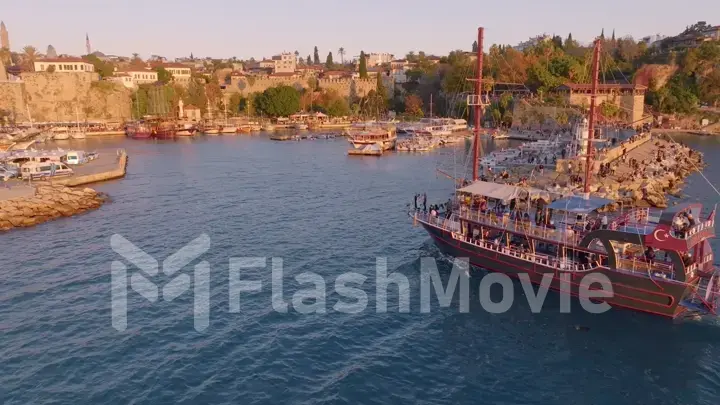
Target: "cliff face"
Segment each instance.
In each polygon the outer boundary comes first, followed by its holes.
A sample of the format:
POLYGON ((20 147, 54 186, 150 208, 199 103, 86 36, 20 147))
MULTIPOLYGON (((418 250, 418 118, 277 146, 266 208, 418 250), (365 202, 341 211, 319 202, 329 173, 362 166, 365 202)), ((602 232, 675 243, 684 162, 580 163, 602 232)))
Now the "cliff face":
POLYGON ((115 121, 127 119, 131 116, 131 92, 121 84, 107 81, 97 81, 97 74, 84 72, 70 73, 31 72, 22 74, 20 82, 0 82, 0 112, 11 116, 15 115, 17 121, 29 121, 28 110, 33 121, 75 121, 78 117, 80 121, 91 120, 111 120, 115 121))
POLYGON ((637 70, 633 79, 633 83, 645 86, 653 90, 663 87, 679 68, 673 65, 655 64, 649 64, 641 67, 637 70))

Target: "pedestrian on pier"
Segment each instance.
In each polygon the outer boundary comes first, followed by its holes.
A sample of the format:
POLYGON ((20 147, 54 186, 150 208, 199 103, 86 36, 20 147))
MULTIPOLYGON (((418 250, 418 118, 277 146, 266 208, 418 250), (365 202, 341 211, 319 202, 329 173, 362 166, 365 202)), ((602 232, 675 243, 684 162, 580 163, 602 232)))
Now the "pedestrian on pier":
POLYGON ((427 207, 426 202, 427 204, 427 198, 426 193, 423 193, 422 198, 424 199, 422 200, 423 206, 423 211, 426 212, 427 212, 427 207))

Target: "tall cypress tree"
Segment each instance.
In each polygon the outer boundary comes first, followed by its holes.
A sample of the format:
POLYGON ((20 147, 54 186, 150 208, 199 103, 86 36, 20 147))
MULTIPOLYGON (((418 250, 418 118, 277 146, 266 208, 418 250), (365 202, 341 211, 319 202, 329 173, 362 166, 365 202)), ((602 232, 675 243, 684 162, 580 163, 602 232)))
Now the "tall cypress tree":
POLYGON ((326 66, 328 69, 332 68, 334 64, 333 59, 332 52, 329 52, 329 53, 326 59, 326 66))
POLYGON ((312 60, 310 55, 307 55, 306 62, 307 65, 311 65, 312 64, 312 60))
POLYGON ((319 54, 317 46, 315 46, 314 49, 314 64, 320 64, 320 61, 319 54))
POLYGON ((359 74, 361 79, 364 79, 368 77, 366 61, 366 58, 363 50, 360 54, 359 67, 359 74))
POLYGON ((477 52, 478 50, 478 45, 477 40, 475 40, 472 45, 472 52, 477 52))

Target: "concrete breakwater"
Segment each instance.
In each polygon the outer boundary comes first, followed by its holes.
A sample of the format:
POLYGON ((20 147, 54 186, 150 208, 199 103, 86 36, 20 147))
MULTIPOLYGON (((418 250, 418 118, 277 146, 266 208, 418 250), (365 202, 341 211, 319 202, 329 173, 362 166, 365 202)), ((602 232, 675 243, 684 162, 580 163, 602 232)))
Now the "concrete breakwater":
MULTIPOLYGON (((64 178, 53 179, 52 184, 69 186, 72 187, 121 178, 125 176, 128 162, 128 156, 125 150, 119 150, 117 156, 117 160, 114 166, 110 163, 105 164, 98 167, 89 167, 92 169, 87 172, 82 172, 72 176, 64 178)), ((87 166, 92 166, 92 161, 91 163, 87 166)))
POLYGON ((0 201, 0 231, 6 231, 15 228, 33 226, 53 219, 75 215, 100 207, 108 199, 105 195, 89 188, 79 189, 73 189, 60 185, 42 185, 34 188, 34 194, 0 201))
MULTIPOLYGON (((668 195, 680 195, 685 178, 694 172, 701 171, 704 165, 702 153, 692 150, 686 146, 656 135, 645 134, 606 152, 602 159, 594 162, 592 169, 593 174, 590 192, 597 196, 611 199, 618 202, 616 209, 621 205, 625 207, 649 207, 666 208, 668 204, 668 195), (603 171, 600 166, 606 166, 603 171)), ((584 161, 576 159, 573 166, 561 166, 571 168, 570 174, 567 169, 532 177, 527 183, 532 186, 560 194, 570 194, 582 192, 584 172, 584 161)), ((527 173, 519 173, 519 176, 530 177, 527 173)))

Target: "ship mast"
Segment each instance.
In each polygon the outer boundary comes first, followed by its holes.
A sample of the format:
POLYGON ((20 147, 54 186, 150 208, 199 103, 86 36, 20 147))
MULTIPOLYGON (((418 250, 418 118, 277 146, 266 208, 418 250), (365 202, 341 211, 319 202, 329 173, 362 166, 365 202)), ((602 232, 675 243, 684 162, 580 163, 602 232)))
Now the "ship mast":
POLYGON ((478 43, 477 54, 477 67, 475 89, 477 100, 474 104, 474 131, 473 154, 473 181, 477 181, 479 177, 478 172, 480 140, 480 127, 481 117, 483 110, 482 101, 482 97, 483 55, 483 50, 484 28, 479 26, 477 42, 478 43))
POLYGON ((601 42, 600 39, 596 39, 594 45, 592 67, 592 79, 589 111, 588 124, 588 134, 586 160, 584 186, 584 193, 588 196, 592 172, 591 168, 593 152, 593 144, 596 103, 596 99, 599 77, 599 62, 601 46, 601 42))

